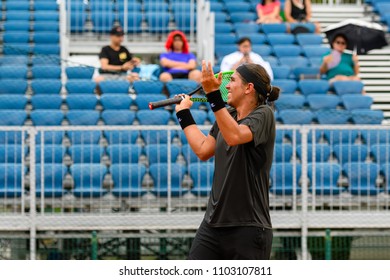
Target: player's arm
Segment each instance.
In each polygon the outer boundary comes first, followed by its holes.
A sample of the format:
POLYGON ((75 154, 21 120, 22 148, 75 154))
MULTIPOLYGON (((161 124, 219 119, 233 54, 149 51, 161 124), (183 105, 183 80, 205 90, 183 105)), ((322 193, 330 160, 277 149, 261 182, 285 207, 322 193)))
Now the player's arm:
POLYGON ((190 146, 199 159, 203 161, 207 160, 213 156, 214 156, 214 153, 216 142, 213 136, 209 135, 204 135, 194 122, 187 126, 191 114, 189 110, 193 103, 188 95, 183 95, 184 99, 182 100, 180 104, 177 104, 175 109, 177 113, 177 116, 182 127, 185 126, 183 130, 186 137, 190 146))

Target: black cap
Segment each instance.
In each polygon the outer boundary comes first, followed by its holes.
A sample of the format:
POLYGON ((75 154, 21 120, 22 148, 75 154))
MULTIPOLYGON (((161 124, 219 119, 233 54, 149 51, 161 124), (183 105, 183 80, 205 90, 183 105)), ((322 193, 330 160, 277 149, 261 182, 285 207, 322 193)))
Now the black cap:
POLYGON ((110 32, 110 35, 121 36, 125 35, 124 34, 124 32, 122 28, 123 27, 118 26, 116 26, 112 28, 110 32))

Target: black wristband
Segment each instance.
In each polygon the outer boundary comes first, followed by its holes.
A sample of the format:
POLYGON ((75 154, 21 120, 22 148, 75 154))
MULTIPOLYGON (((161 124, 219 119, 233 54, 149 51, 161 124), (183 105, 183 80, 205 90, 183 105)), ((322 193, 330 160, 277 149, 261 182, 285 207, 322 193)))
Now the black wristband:
POLYGON ((196 124, 189 109, 185 109, 176 113, 177 118, 180 125, 183 130, 188 126, 191 125, 196 124))
POLYGON ((225 108, 225 103, 222 98, 220 90, 216 90, 216 91, 211 92, 206 95, 207 99, 210 104, 212 111, 215 112, 223 108, 225 108))

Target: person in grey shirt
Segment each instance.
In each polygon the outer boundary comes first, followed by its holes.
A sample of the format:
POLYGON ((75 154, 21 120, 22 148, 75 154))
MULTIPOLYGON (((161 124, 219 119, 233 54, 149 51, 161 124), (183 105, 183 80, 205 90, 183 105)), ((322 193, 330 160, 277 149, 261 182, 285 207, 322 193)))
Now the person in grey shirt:
POLYGON ((269 212, 269 177, 273 156, 275 137, 275 120, 273 111, 270 103, 278 99, 280 89, 271 85, 269 76, 264 68, 257 64, 251 63, 238 66, 229 83, 226 87, 228 91, 228 98, 227 103, 230 107, 226 108, 219 89, 222 79, 222 74, 215 78, 210 63, 202 62, 202 85, 216 118, 215 122, 207 136, 200 131, 192 117, 190 110, 192 102, 188 96, 182 95, 183 100, 176 107, 177 117, 191 147, 196 155, 203 161, 215 156, 215 168, 212 188, 205 215, 192 244, 188 259, 269 259, 272 245, 272 225, 269 212))

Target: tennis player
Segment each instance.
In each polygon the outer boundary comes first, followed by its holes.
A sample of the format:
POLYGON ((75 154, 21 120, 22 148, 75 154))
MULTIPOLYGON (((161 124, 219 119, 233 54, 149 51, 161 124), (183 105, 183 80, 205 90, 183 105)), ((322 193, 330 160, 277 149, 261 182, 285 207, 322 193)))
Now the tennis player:
POLYGON ((211 64, 202 61, 202 85, 217 120, 206 137, 196 125, 190 111, 192 102, 187 95, 183 95, 183 100, 176 107, 177 117, 192 149, 201 160, 207 160, 215 155, 215 170, 212 188, 205 216, 197 232, 191 248, 188 259, 194 260, 249 259, 270 259, 273 233, 269 211, 269 175, 272 162, 275 137, 275 124, 274 113, 269 103, 278 99, 280 89, 270 84, 270 77, 262 66, 253 63, 240 65, 236 70, 227 86, 229 108, 226 108, 219 89, 222 81, 221 73, 215 79, 211 64))

